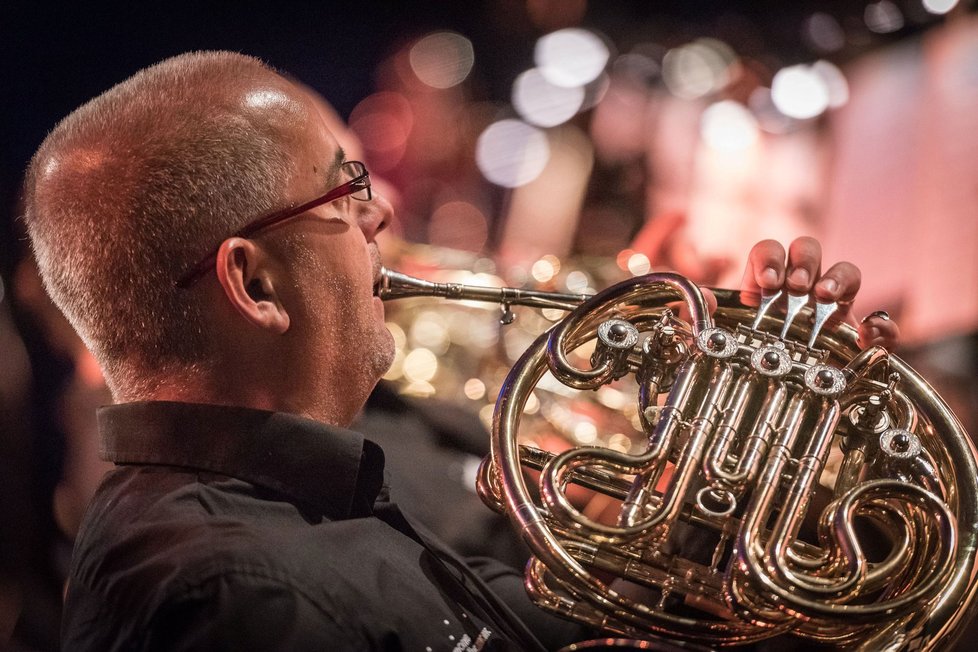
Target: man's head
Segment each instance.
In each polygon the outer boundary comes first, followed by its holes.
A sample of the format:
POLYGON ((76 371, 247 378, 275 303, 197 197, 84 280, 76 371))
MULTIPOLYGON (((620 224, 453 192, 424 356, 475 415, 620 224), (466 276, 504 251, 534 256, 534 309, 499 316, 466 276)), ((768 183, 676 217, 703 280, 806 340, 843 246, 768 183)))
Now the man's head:
POLYGON ((78 109, 53 130, 31 162, 25 187, 27 225, 46 288, 97 358, 117 399, 174 397, 290 409, 332 419, 328 407, 310 405, 304 394, 345 391, 348 403, 365 394, 390 362, 390 338, 382 324, 382 307, 370 297, 378 260, 372 238, 390 219, 390 205, 380 197, 363 203, 347 196, 245 238, 228 237, 264 215, 309 201, 343 182, 343 155, 310 95, 257 60, 233 53, 196 53, 176 57, 146 69, 78 109), (213 267, 189 288, 175 285, 196 263, 216 251, 213 267), (345 375, 346 386, 333 386, 340 372, 345 375))

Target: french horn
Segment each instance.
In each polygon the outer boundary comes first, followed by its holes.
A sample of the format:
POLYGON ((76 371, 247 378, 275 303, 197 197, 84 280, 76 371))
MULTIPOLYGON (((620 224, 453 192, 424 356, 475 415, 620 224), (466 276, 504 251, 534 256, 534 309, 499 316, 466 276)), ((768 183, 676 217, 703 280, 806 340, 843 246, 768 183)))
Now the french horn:
POLYGON ((765 297, 748 307, 736 291, 715 290, 719 306, 711 315, 700 288, 680 275, 655 273, 626 280, 592 296, 432 283, 385 269, 377 294, 384 300, 417 296, 497 302, 511 320, 510 305, 566 309, 568 315, 536 339, 509 372, 495 405, 490 456, 480 469, 479 492, 486 504, 507 515, 532 552, 524 584, 539 606, 612 635, 637 640, 663 638, 711 647, 736 646, 784 635, 839 649, 931 650, 950 646, 974 614, 977 572, 978 458, 968 434, 933 388, 900 358, 879 347, 859 350, 854 328, 830 320, 836 304, 810 304, 809 296, 765 297), (574 390, 593 390, 627 376, 634 377, 645 448, 637 455, 595 446, 577 447, 557 455, 518 443, 521 416, 530 392, 546 373, 574 390), (567 494, 571 484, 604 493, 618 506, 615 518, 597 520, 585 515, 567 494), (594 347, 588 364, 575 363, 570 354, 589 342, 594 347), (832 453, 841 460, 836 471, 827 474, 826 463, 832 453))

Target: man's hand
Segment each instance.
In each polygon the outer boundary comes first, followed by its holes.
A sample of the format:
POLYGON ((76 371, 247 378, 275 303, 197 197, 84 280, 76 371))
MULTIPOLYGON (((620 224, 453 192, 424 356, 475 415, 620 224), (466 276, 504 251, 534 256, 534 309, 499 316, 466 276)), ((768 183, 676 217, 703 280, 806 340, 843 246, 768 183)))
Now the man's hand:
POLYGON ((835 302, 839 304, 838 318, 858 328, 860 346, 865 348, 876 345, 893 348, 899 339, 899 328, 895 322, 885 317, 885 313, 874 313, 859 324, 851 311, 851 304, 859 289, 861 281, 861 271, 851 263, 845 262, 834 263, 823 275, 821 244, 812 237, 801 237, 792 242, 786 255, 784 247, 775 240, 765 240, 758 243, 751 249, 741 286, 742 293, 758 295, 771 293, 783 288, 793 295, 813 294, 818 302, 835 302))

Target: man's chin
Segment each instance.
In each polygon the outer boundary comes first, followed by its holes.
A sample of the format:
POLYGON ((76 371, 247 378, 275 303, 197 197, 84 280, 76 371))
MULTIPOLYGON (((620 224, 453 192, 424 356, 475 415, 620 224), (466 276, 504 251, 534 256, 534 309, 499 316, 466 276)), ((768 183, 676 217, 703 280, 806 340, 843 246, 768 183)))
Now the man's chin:
POLYGON ((389 371, 395 358, 395 345, 393 336, 386 327, 382 327, 380 334, 373 350, 370 355, 374 362, 373 367, 376 373, 378 379, 389 371))

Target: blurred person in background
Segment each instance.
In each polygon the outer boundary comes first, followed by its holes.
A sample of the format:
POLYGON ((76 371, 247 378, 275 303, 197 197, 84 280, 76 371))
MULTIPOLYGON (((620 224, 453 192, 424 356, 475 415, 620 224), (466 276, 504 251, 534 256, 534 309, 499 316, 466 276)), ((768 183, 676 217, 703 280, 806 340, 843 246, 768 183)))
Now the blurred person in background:
POLYGON ((46 295, 32 260, 24 257, 15 268, 3 299, 3 319, 0 328, 0 349, 3 353, 3 384, 0 394, 4 418, 0 462, 3 466, 4 491, 0 497, 0 522, 8 524, 0 532, 4 576, 11 581, 2 592, 4 614, 0 638, 16 650, 57 650, 61 603, 73 540, 88 503, 104 473, 112 465, 98 458, 95 409, 111 400, 96 362, 68 323, 46 295))
POLYGON ((62 535, 69 541, 74 539, 88 503, 105 473, 113 465, 99 458, 97 428, 94 416, 95 410, 111 401, 111 396, 95 359, 70 325, 45 292, 34 260, 28 257, 22 260, 16 271, 14 287, 17 302, 50 352, 65 362, 65 375, 54 392, 51 418, 64 439, 61 473, 51 501, 55 521, 62 535))
MULTIPOLYGON (((48 566, 48 560, 38 560, 36 553, 45 537, 45 524, 41 522, 44 512, 37 498, 33 464, 38 451, 34 448, 30 392, 32 381, 29 361, 24 343, 16 329, 11 312, 10 293, 4 280, 0 279, 0 355, 4 361, 0 368, 0 478, 3 482, 0 494, 0 647, 11 640, 34 639, 33 627, 33 621, 18 622, 24 612, 47 611, 50 615, 54 603, 50 584, 46 581, 50 574, 39 571, 38 566, 48 566), (37 609, 33 608, 32 602, 41 606, 37 609)), ((43 641, 31 640, 35 645, 44 646, 43 641)))

